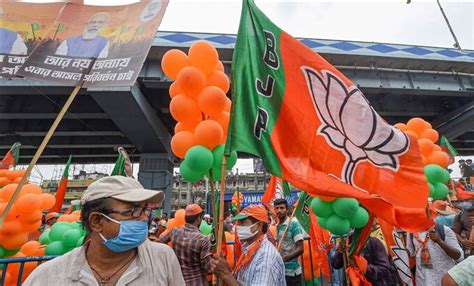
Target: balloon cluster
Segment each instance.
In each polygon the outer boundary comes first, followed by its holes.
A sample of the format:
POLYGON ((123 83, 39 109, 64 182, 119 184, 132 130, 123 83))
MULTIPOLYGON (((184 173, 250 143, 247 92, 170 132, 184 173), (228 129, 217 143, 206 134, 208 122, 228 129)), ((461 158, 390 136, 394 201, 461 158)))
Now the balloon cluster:
POLYGON ((44 245, 46 245, 45 254, 48 255, 61 255, 83 245, 86 236, 86 232, 82 226, 82 224, 78 222, 71 222, 61 221, 55 223, 51 228, 47 229, 43 232, 39 238, 39 242, 44 245))
POLYGON ((231 201, 231 209, 233 213, 237 213, 240 209, 241 205, 243 201, 243 195, 241 192, 237 191, 233 194, 231 201))
POLYGON ((448 167, 449 163, 449 156, 443 151, 439 145, 435 144, 438 141, 439 135, 437 131, 433 129, 430 123, 420 118, 412 118, 406 124, 402 123, 398 123, 393 125, 407 134, 411 134, 413 136, 417 139, 420 151, 422 155, 422 159, 425 166, 427 165, 434 164, 444 168, 448 167))
POLYGON ((434 199, 444 199, 448 196, 449 190, 446 184, 450 178, 449 172, 445 169, 444 169, 439 166, 434 164, 431 164, 424 167, 425 176, 427 178, 430 191, 430 196, 434 199))
POLYGON ((75 210, 77 211, 74 211, 70 214, 64 214, 59 217, 57 221, 58 222, 69 222, 71 223, 76 222, 80 222, 81 220, 81 211, 79 210, 75 210))
POLYGON ((369 214, 363 207, 359 206, 359 202, 353 198, 337 198, 331 201, 323 200, 320 197, 312 198, 311 207, 318 220, 321 227, 337 235, 342 235, 348 233, 352 227, 357 228, 363 228, 368 222, 369 218, 369 214))
POLYGON ((14 170, 0 169, 0 187, 3 187, 9 184, 14 183, 19 183, 19 182, 26 172, 26 170, 14 170))
MULTIPOLYGON (((52 207, 55 202, 55 198, 52 194, 44 194, 39 186, 32 184, 25 184, 21 189, 19 194, 15 202, 9 212, 4 222, 0 226, 0 258, 10 256, 18 252, 21 246, 27 242, 29 233, 37 230, 42 224, 43 211, 52 207)), ((16 189, 19 184, 9 184, 0 189, 0 212, 2 214, 16 189)))
MULTIPOLYGON (((19 251, 14 255, 9 257, 14 258, 20 258, 30 256, 45 256, 45 248, 37 241, 29 241, 22 245, 19 251)), ((5 276, 5 281, 3 285, 7 286, 13 285, 17 285, 17 282, 19 274, 20 267, 20 263, 11 263, 7 269, 5 276)), ((24 264, 22 277, 21 281, 24 282, 28 276, 37 266, 37 262, 28 262, 24 264)), ((0 246, 0 258, 3 250, 0 246)))
MULTIPOLYGON (((190 182, 197 182, 212 169, 212 179, 216 181, 221 179, 220 167, 222 163, 224 149, 230 117, 231 101, 226 95, 230 87, 230 83, 224 71, 224 67, 219 58, 217 50, 207 42, 199 41, 190 46, 188 54, 176 49, 169 50, 162 58, 162 68, 167 77, 175 81, 171 85, 169 90, 171 101, 169 106, 171 115, 177 122, 174 135, 171 141, 171 147, 174 154, 181 159, 185 159, 180 166, 180 172, 184 179, 190 182)), ((227 170, 231 169, 237 160, 236 152, 228 159, 227 170)))

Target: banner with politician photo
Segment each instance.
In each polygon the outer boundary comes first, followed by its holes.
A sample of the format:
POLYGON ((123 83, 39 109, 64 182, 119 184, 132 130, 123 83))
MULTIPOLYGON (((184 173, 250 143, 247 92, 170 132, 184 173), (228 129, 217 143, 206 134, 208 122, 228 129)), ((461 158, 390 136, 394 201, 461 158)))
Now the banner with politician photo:
POLYGON ((112 86, 128 86, 133 85, 139 73, 165 12, 169 0, 161 1, 142 2, 120 6, 94 6, 78 4, 67 4, 45 37, 19 71, 18 75, 41 80, 53 81, 65 85, 81 85, 85 87, 112 86))
POLYGON ((27 58, 44 37, 65 4, 66 3, 32 3, 10 2, 2 2, 0 6, 0 78, 14 78, 16 73, 27 58))

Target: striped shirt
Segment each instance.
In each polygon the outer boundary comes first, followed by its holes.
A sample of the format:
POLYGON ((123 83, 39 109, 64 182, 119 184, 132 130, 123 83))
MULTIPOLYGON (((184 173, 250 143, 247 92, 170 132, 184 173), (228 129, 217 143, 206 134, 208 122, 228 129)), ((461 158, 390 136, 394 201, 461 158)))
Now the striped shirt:
MULTIPOLYGON (((285 267, 281 256, 275 247, 265 236, 260 247, 249 265, 241 269, 237 274, 237 280, 241 285, 248 286, 266 286, 270 285, 275 286, 286 286, 285 273, 285 267)), ((244 243, 242 249, 244 256, 248 253, 249 246, 244 243)))
POLYGON ((208 285, 206 274, 210 272, 212 254, 210 251, 210 243, 209 238, 201 233, 197 227, 191 224, 185 224, 185 227, 175 227, 168 233, 158 239, 158 242, 165 243, 171 242, 172 247, 176 254, 180 263, 183 276, 187 286, 193 286, 208 285))

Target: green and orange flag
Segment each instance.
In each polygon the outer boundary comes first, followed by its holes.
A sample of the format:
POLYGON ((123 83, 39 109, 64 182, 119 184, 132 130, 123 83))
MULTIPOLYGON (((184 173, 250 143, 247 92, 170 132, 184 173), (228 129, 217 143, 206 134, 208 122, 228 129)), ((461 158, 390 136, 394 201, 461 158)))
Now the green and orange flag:
POLYGON ((362 93, 349 79, 319 55, 274 25, 258 8, 252 0, 244 0, 239 30, 234 51, 232 67, 233 103, 226 147, 226 155, 235 150, 261 157, 267 171, 313 196, 346 197, 355 198, 371 212, 394 225, 409 231, 418 231, 432 224, 426 213, 429 190, 423 170, 423 165, 416 139, 410 137, 387 123, 376 113, 362 93))
POLYGON ((69 174, 69 170, 72 159, 72 156, 70 155, 65 167, 62 177, 57 189, 55 197, 56 199, 54 206, 48 211, 51 212, 61 212, 62 207, 64 202, 65 194, 67 191, 67 187, 69 174))
POLYGON ((0 163, 0 169, 9 169, 17 164, 19 159, 19 153, 21 145, 19 142, 15 142, 5 156, 3 158, 0 163))

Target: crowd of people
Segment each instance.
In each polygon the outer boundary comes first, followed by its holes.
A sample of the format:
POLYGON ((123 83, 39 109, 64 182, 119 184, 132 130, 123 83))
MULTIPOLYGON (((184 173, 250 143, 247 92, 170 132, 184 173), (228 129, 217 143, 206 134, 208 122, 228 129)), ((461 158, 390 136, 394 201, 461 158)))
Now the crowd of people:
MULTIPOLYGON (((275 199, 272 208, 263 204, 250 205, 234 215, 226 211, 224 227, 227 231, 235 233, 242 252, 235 250, 235 265, 231 269, 226 258, 213 252, 213 240, 199 230, 202 220, 212 224, 212 217, 196 204, 189 204, 185 210, 185 225, 166 231, 168 214, 164 213, 149 224, 149 219, 153 212, 150 204, 160 204, 164 198, 164 193, 144 189, 140 183, 134 179, 121 176, 112 176, 100 179, 89 186, 81 200, 81 220, 89 235, 83 246, 41 265, 29 276, 23 285, 210 285, 212 278, 221 280, 227 285, 303 285, 301 258, 304 251, 303 241, 307 236, 299 222, 290 215, 291 208, 285 199, 275 199)), ((474 244, 472 227, 474 220, 474 200, 469 200, 456 207, 445 201, 435 201, 430 205, 438 214, 434 226, 415 234, 406 234, 405 241, 407 250, 414 263, 413 270, 414 281, 418 286, 445 285, 474 285, 474 258, 471 254, 474 244)), ((340 240, 329 259, 334 272, 348 265, 358 267, 371 285, 402 285, 383 241, 376 236, 370 237, 358 257, 346 256, 353 236, 351 231, 345 240, 340 240)), ((48 214, 46 228, 52 227, 59 214, 48 214)), ((345 283, 343 275, 338 283, 345 283)), ((332 281, 321 279, 328 285, 332 281)))

